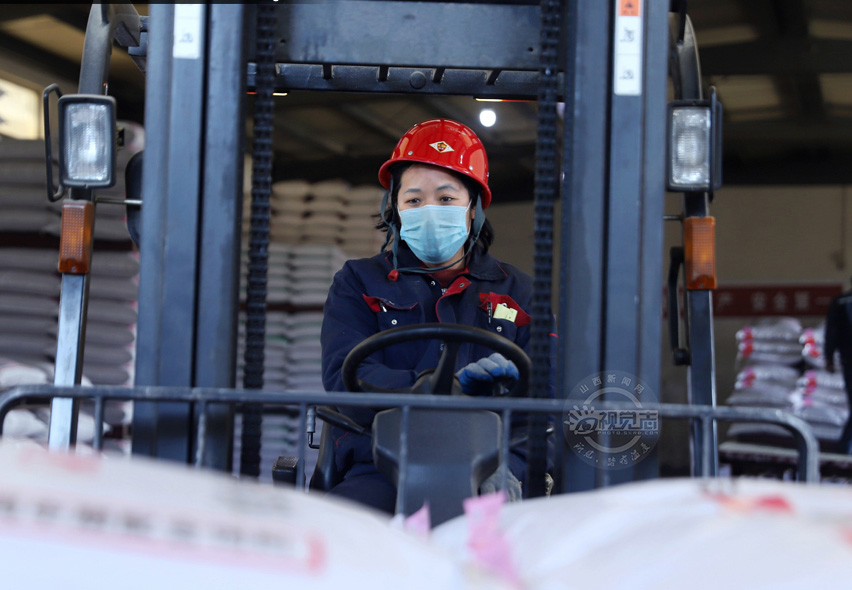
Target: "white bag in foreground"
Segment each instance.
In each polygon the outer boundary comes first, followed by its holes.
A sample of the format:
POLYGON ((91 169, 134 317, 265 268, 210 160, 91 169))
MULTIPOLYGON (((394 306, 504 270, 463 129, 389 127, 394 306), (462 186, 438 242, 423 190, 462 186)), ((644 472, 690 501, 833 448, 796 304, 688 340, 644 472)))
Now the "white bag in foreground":
POLYGON ((0 442, 0 542, 3 588, 55 588, 86 590, 116 585, 124 590, 187 588, 222 589, 286 588, 335 589, 507 589, 506 584, 409 532, 391 526, 391 519, 356 505, 254 481, 241 481, 220 472, 202 471, 165 461, 135 458, 120 461, 47 451, 37 446, 0 442))
MULTIPOLYGON (((693 590, 731 588, 798 590, 805 588, 848 588, 852 561, 852 488, 846 486, 798 484, 791 482, 739 478, 708 481, 689 479, 667 479, 625 484, 600 490, 504 504, 499 515, 499 536, 506 540, 523 589, 568 589, 693 590)), ((470 548, 469 517, 463 515, 433 529, 432 542, 474 562, 470 548)))

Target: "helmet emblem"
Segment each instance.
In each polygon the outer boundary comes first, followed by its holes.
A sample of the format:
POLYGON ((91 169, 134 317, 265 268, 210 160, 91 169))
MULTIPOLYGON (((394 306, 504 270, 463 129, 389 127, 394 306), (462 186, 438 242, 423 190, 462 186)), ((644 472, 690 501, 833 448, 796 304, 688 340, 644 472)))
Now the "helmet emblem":
POLYGON ((440 153, 449 152, 454 151, 452 147, 443 141, 438 141, 428 145, 433 148, 440 153))

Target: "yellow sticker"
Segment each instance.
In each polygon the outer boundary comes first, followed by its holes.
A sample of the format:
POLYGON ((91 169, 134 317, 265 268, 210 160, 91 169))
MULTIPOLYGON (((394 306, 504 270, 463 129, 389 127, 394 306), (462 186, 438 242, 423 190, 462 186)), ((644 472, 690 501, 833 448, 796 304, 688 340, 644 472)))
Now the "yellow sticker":
POLYGON ((496 306, 493 316, 496 319, 506 319, 510 321, 514 322, 519 312, 515 309, 509 308, 505 303, 501 303, 496 306))

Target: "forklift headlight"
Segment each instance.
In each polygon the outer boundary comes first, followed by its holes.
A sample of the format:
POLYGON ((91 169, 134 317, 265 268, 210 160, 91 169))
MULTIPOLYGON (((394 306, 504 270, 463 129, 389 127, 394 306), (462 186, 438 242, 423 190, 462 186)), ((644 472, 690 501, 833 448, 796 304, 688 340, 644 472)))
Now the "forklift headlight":
POLYGON ((66 187, 93 189, 111 187, 115 182, 115 170, 117 138, 115 108, 115 100, 107 95, 63 95, 58 102, 60 159, 60 183, 66 187))
POLYGON ((721 103, 715 101, 715 92, 711 101, 688 100, 671 102, 668 106, 668 132, 667 187, 670 191, 696 192, 717 190, 721 185, 721 103))

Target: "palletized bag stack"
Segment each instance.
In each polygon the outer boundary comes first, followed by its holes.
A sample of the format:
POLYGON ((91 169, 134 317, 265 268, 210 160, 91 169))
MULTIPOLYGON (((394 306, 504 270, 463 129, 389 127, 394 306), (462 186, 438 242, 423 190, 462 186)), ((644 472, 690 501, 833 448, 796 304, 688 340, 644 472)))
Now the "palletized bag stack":
MULTIPOLYGON (((733 392, 727 401, 728 405, 780 409, 788 411, 808 422, 818 439, 828 443, 837 440, 848 415, 848 411, 842 376, 825 371, 825 360, 822 349, 824 326, 804 327, 795 318, 781 318, 743 327, 737 334, 738 346, 738 362, 743 363, 733 392)), ((789 439, 791 434, 785 429, 776 425, 760 423, 751 424, 735 423, 728 429, 728 436, 744 438, 765 435, 789 439)))
MULTIPOLYGON (((54 362, 57 351, 58 314, 61 278, 56 269, 58 256, 55 250, 47 248, 9 248, 0 248, 0 355, 25 363, 54 362)), ((128 252, 100 252, 93 255, 93 266, 90 276, 90 295, 87 316, 83 374, 96 385, 127 385, 132 383, 135 352, 137 280, 138 264, 135 254, 128 252)))
POLYGON ((335 179, 313 183, 310 188, 310 195, 306 204, 306 211, 301 221, 302 229, 298 244, 324 245, 339 245, 342 234, 345 214, 345 196, 350 189, 349 183, 335 179))
MULTIPOLYGON (((283 307, 297 311, 302 309, 315 310, 323 306, 334 275, 344 264, 348 257, 335 245, 306 245, 294 246, 278 243, 270 243, 267 256, 266 297, 268 308, 283 307)), ((247 296, 248 274, 248 252, 247 247, 243 249, 242 260, 240 294, 241 300, 244 304, 247 296)))
POLYGON ((46 351, 55 344, 55 326, 57 318, 60 281, 56 268, 58 260, 57 242, 44 229, 61 220, 61 203, 48 201, 44 142, 3 138, 0 142, 0 259, 0 356, 22 363, 36 365, 50 360, 46 351))
MULTIPOLYGON (((345 253, 346 258, 370 257, 378 253, 386 235, 375 228, 377 219, 373 216, 379 212, 384 191, 379 185, 367 185, 351 186, 340 179, 311 183, 301 179, 277 181, 273 183, 270 196, 270 211, 269 230, 271 243, 291 245, 323 245, 336 246, 345 253)), ((243 233, 246 237, 250 229, 251 203, 251 191, 249 187, 245 190, 243 204, 243 233)))
MULTIPOLYGON (((44 142, 40 140, 20 140, 3 137, 0 140, 0 211, 0 233, 8 235, 8 241, 31 243, 47 234, 46 229, 56 224, 61 219, 61 202, 52 203, 48 200, 46 163, 44 142)), ((55 165, 53 169, 55 180, 59 172, 55 165)))
MULTIPOLYGON (((286 388, 286 379, 288 371, 286 359, 286 351, 290 344, 289 327, 289 312, 268 311, 266 318, 264 346, 264 381, 263 390, 281 391, 286 388)), ((240 313, 238 332, 237 385, 242 388, 245 360, 244 362, 246 330, 245 325, 246 318, 245 313, 240 313)))
MULTIPOLYGON (((320 332, 322 323, 322 309, 334 276, 347 259, 372 256, 378 253, 386 235, 375 228, 376 220, 373 216, 378 213, 384 192, 378 185, 352 186, 338 178, 312 183, 301 179, 274 181, 270 196, 269 243, 267 277, 267 314, 265 336, 264 390, 322 392, 320 332)), ((290 414, 264 414, 261 441, 261 479, 271 479, 271 467, 277 456, 297 454, 300 433, 297 418, 290 414)), ((251 165, 247 162, 242 224, 244 240, 241 276, 241 301, 246 300, 248 243, 251 215, 251 165)), ((245 343, 245 315, 241 313, 238 346, 237 373, 238 386, 242 386, 245 343)), ((239 468, 241 424, 237 418, 234 457, 235 470, 239 468)), ((315 461, 315 450, 308 455, 308 476, 315 461)))
POLYGON ((728 405, 737 406, 762 407, 775 407, 789 410, 792 406, 790 395, 796 388, 799 377, 799 371, 793 367, 782 365, 751 365, 742 369, 738 374, 734 390, 727 400, 728 405))
MULTIPOLYGON (((266 315, 263 390, 281 393, 288 391, 322 391, 319 335, 322 318, 321 312, 300 311, 288 312, 269 311, 266 315)), ((297 455, 300 433, 297 415, 292 412, 268 412, 263 415, 261 442, 261 480, 271 479, 271 469, 276 458, 283 455, 297 455)), ((241 314, 238 344, 237 387, 243 387, 245 340, 245 315, 241 314)), ((238 415, 235 421, 234 466, 238 470, 241 447, 242 424, 238 415)), ((306 461, 309 475, 316 461, 316 451, 309 448, 306 461)))
MULTIPOLYGON (((797 389, 794 393, 793 398, 796 413, 809 422, 820 440, 836 441, 839 437, 849 413, 848 402, 845 391, 842 373, 829 373, 826 369, 826 360, 824 352, 824 342, 825 324, 824 320, 815 326, 804 329, 800 338, 804 363, 806 368, 799 380, 797 389)), ((841 365, 839 353, 835 352, 834 364, 839 370, 841 365)))
POLYGON ((795 387, 800 372, 797 366, 801 361, 801 345, 798 341, 802 331, 801 323, 792 318, 780 318, 742 327, 736 334, 738 348, 737 361, 740 368, 734 390, 728 401, 728 405, 766 406, 786 408, 790 406, 789 396, 795 387))
POLYGON ((138 281, 139 263, 138 254, 133 251, 103 251, 93 254, 90 282, 90 292, 87 316, 86 345, 84 360, 84 373, 97 385, 132 385, 134 381, 138 306, 138 281))
POLYGON ((769 365, 796 366, 802 362, 802 347, 800 340, 803 329, 800 321, 794 318, 779 318, 771 320, 765 320, 756 324, 745 326, 737 332, 738 352, 737 359, 741 367, 752 365, 769 365))
MULTIPOLYGON (((267 409, 262 418, 260 464, 260 480, 271 481, 271 469, 277 457, 284 455, 296 455, 298 447, 298 420, 289 412, 272 412, 267 409)), ((284 392, 287 388, 286 382, 289 370, 286 358, 286 352, 290 346, 287 325, 287 313, 279 312, 268 312, 265 332, 263 385, 262 390, 267 391, 284 392)), ((245 342, 244 313, 241 317, 238 351, 236 386, 241 389, 244 385, 244 364, 245 342)), ((242 418, 238 414, 235 419, 233 458, 234 471, 238 474, 242 447, 242 418)))
MULTIPOLYGON (((17 405, 8 412, 3 423, 3 440, 27 441, 43 447, 47 447, 50 424, 50 406, 37 401, 33 403, 25 402, 17 405)), ((45 362, 26 364, 0 356, 0 392, 22 385, 50 385, 54 382, 53 364, 45 362)), ((108 401, 105 405, 104 421, 101 427, 105 437, 103 441, 103 450, 108 453, 126 456, 130 454, 130 442, 118 429, 129 422, 129 411, 124 402, 108 401)), ((93 442, 95 431, 94 404, 87 400, 82 403, 78 416, 77 431, 78 452, 85 451, 92 452, 91 446, 93 442)), ((91 386, 92 382, 84 376, 81 382, 83 386, 91 386)))
POLYGON ((57 252, 49 249, 4 247, 0 249, 0 355, 26 364, 37 364, 51 360, 55 352, 60 278, 56 268, 58 257, 57 252))
MULTIPOLYGON (((734 389, 726 403, 732 406, 780 409, 794 411, 792 396, 801 373, 802 347, 800 340, 802 326, 798 319, 781 317, 743 326, 736 335, 738 349, 737 362, 739 369, 734 389)), ((727 432, 728 436, 734 438, 746 438, 763 435, 787 435, 783 428, 768 424, 756 423, 732 423, 727 432)))
MULTIPOLYGON (((47 383, 52 383, 56 356, 61 279, 58 269, 62 200, 49 201, 44 140, 27 141, 4 138, 0 142, 0 356, 11 362, 43 369, 47 383)), ((99 385, 130 385, 133 381, 135 354, 138 259, 126 226, 124 206, 97 202, 96 207, 92 265, 90 275, 82 383, 99 385)), ((125 197, 124 171, 129 158, 143 147, 142 126, 124 122, 126 147, 117 153, 116 186, 94 192, 98 198, 120 199, 125 197)), ((124 426, 130 422, 129 403, 108 402, 106 418, 110 426, 124 426)), ((45 424, 49 419, 49 406, 33 408, 34 415, 45 424)), ((58 170, 54 167, 53 183, 58 182, 58 170)), ((83 415, 89 410, 84 403, 83 415)))
MULTIPOLYGON (((825 323, 824 319, 821 323, 814 327, 805 328, 802 333, 800 340, 803 347, 802 352, 803 360, 809 368, 818 369, 822 369, 826 368, 826 359, 824 353, 825 323)), ((839 353, 835 351, 834 365, 839 368, 841 364, 839 353)))
POLYGON ((848 400, 845 388, 842 373, 830 373, 822 369, 810 369, 805 371, 798 381, 796 389, 791 397, 795 413, 807 421, 814 430, 816 436, 821 440, 834 441, 838 440, 849 414, 848 400))
POLYGON ((351 188, 344 197, 342 230, 339 242, 341 249, 353 258, 370 257, 378 253, 385 239, 385 234, 374 228, 378 219, 373 216, 379 213, 384 192, 380 186, 368 185, 360 185, 351 188))
MULTIPOLYGON (((320 335, 322 320, 322 312, 301 311, 285 312, 268 312, 265 333, 264 390, 280 392, 285 390, 306 391, 323 391, 321 376, 321 358, 320 335)), ((239 356, 237 363, 237 385, 241 387, 244 371, 245 330, 242 324, 239 330, 238 346, 239 356)), ((241 313, 241 324, 245 322, 245 315, 241 313)))
POLYGON ((347 258, 338 246, 320 245, 293 247, 290 254, 289 267, 292 280, 291 293, 289 302, 294 306, 304 309, 313 310, 321 308, 324 304, 335 273, 342 268, 347 258))
MULTIPOLYGON (((264 378, 263 390, 280 392, 289 391, 322 392, 320 334, 322 322, 322 309, 335 273, 343 266, 347 257, 337 246, 316 244, 291 245, 272 242, 268 251, 267 310, 265 331, 264 378)), ((300 434, 297 416, 285 413, 264 414, 261 441, 261 479, 271 478, 271 468, 277 456, 297 454, 300 434)), ((237 385, 242 387, 244 370, 245 338, 245 314, 241 312, 238 334, 237 385)), ((238 416, 236 423, 234 466, 238 469, 241 446, 241 424, 238 416)), ((241 300, 245 303, 246 295, 248 251, 243 251, 241 300)), ((308 454, 308 465, 311 470, 315 460, 315 451, 308 454)))

